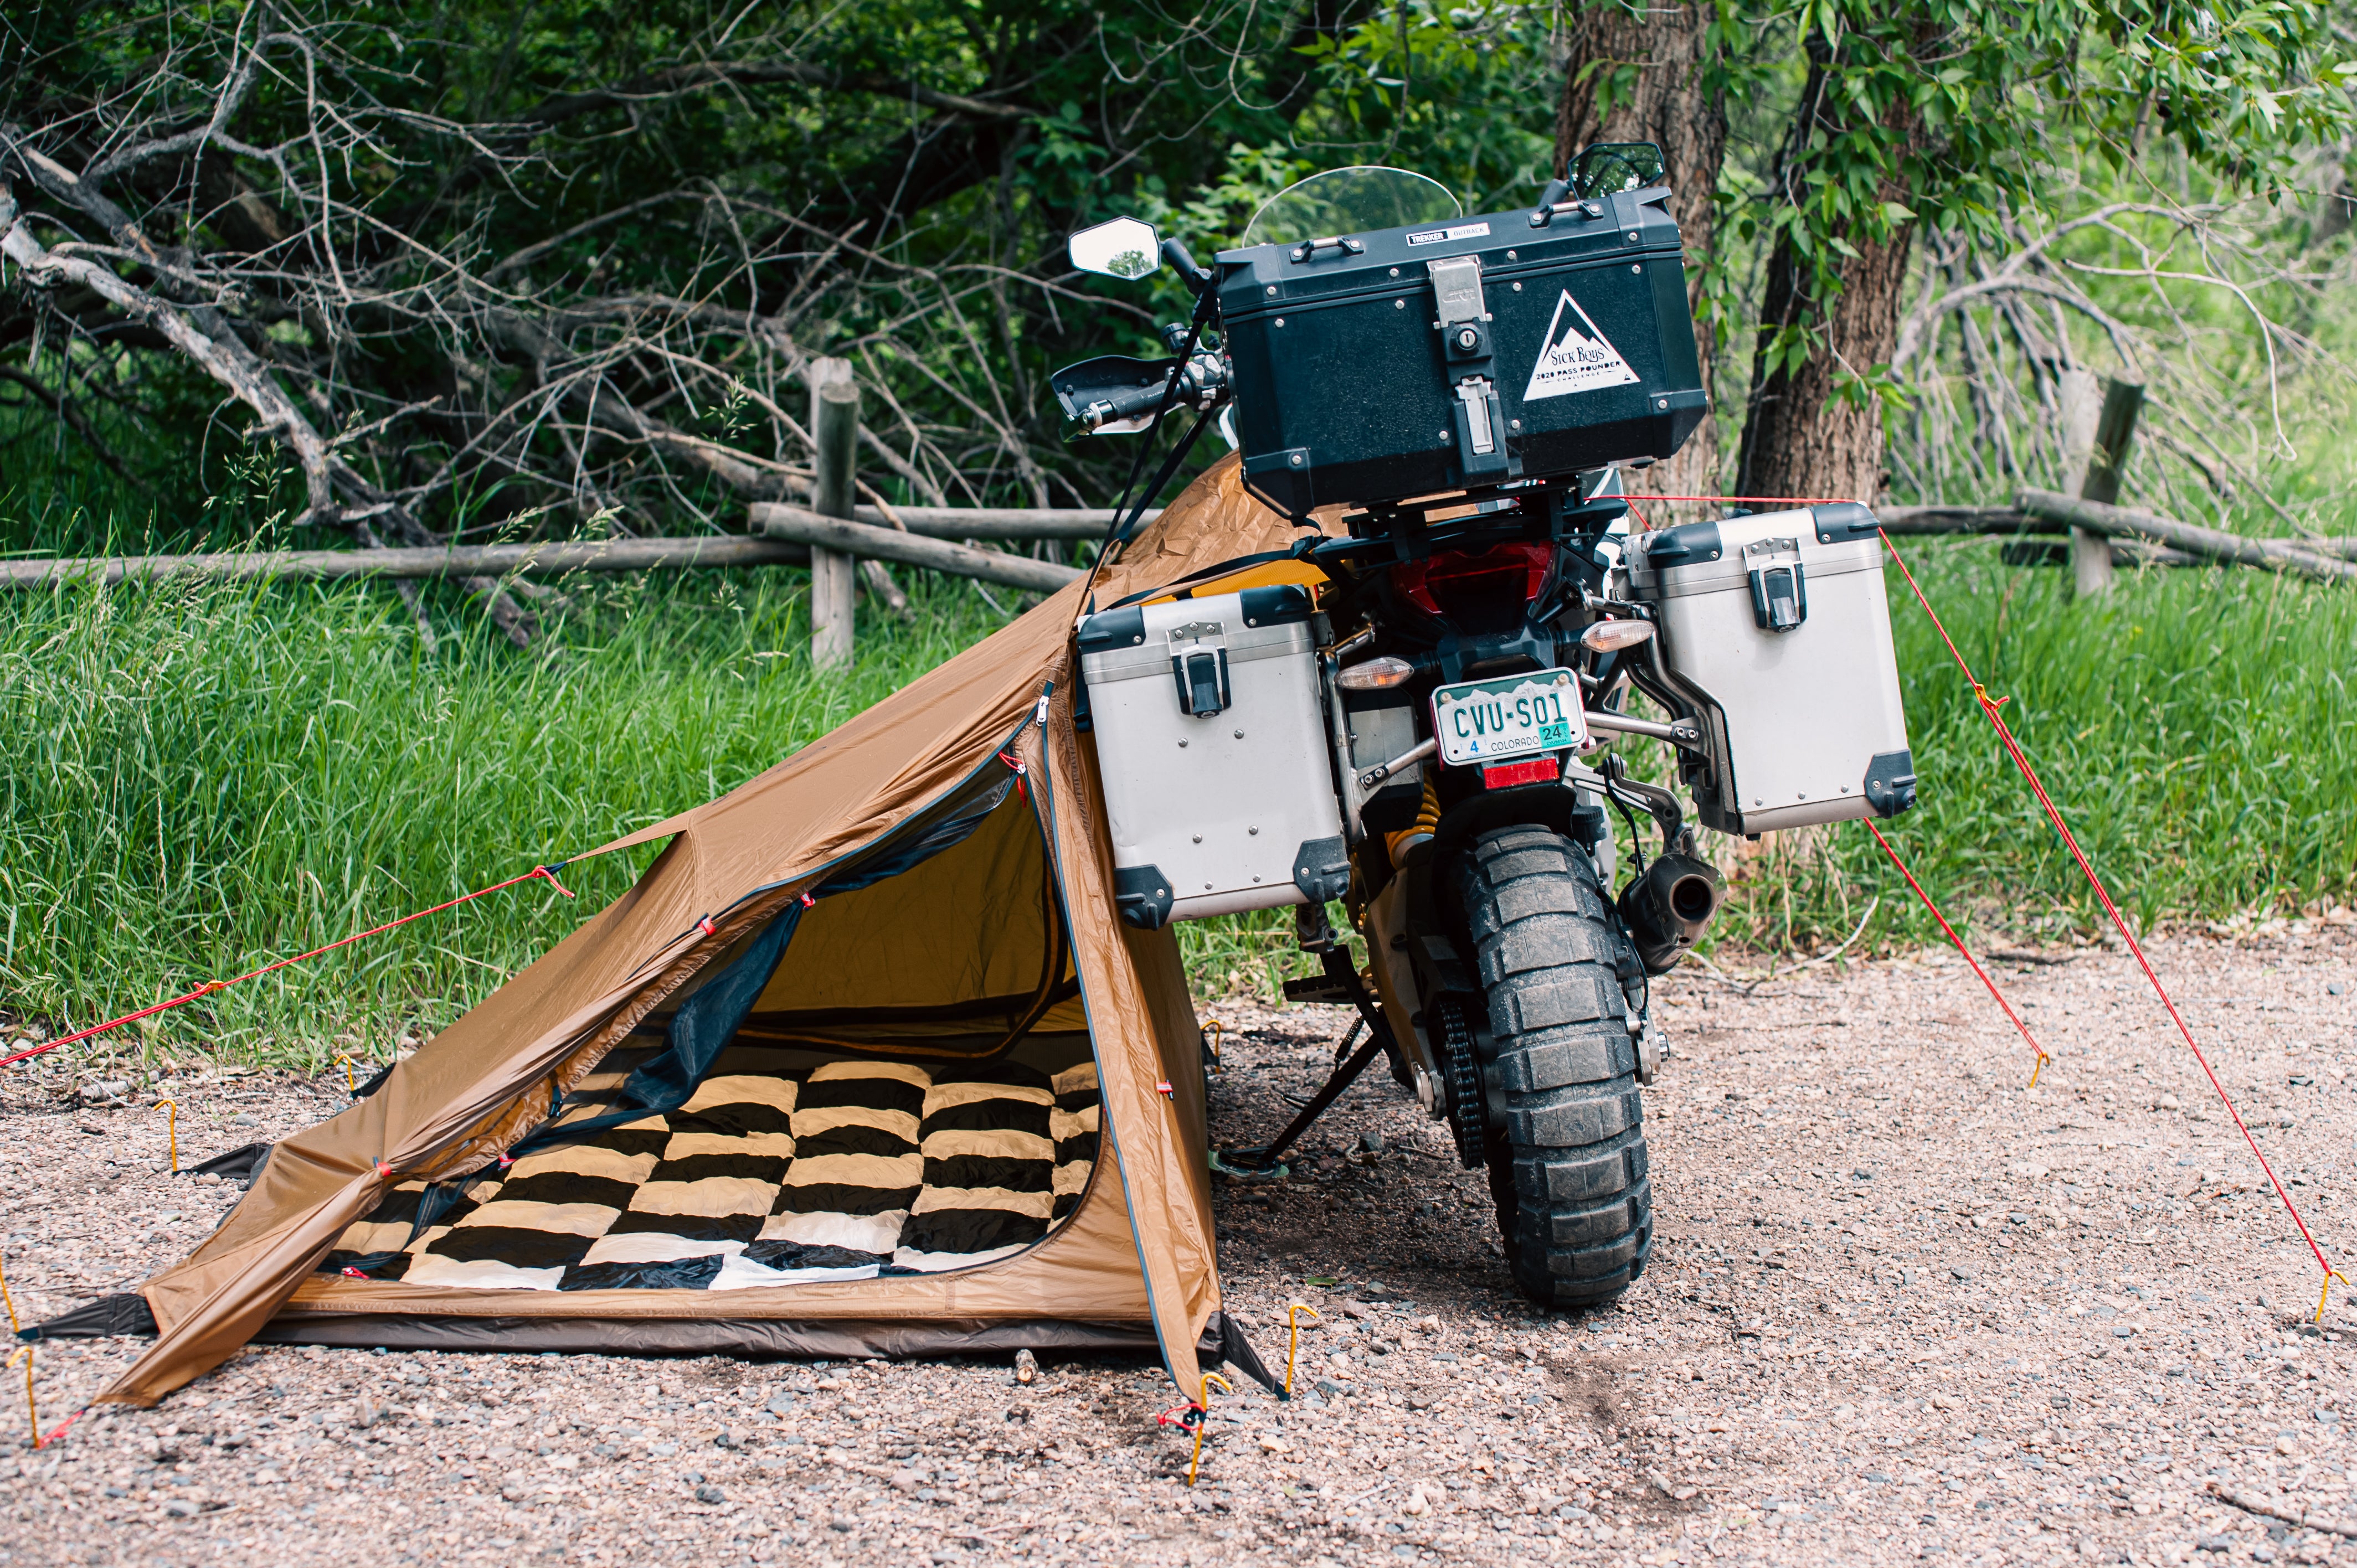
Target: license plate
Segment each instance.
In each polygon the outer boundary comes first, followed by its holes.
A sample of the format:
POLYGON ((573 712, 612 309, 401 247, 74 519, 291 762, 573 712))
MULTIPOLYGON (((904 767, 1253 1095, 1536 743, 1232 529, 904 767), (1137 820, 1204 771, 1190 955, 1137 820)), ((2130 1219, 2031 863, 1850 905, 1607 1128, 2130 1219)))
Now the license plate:
POLYGON ((1552 670, 1438 688, 1433 695, 1434 732, 1439 739, 1441 759, 1448 765, 1467 765, 1583 746, 1587 737, 1577 677, 1566 670, 1552 670))

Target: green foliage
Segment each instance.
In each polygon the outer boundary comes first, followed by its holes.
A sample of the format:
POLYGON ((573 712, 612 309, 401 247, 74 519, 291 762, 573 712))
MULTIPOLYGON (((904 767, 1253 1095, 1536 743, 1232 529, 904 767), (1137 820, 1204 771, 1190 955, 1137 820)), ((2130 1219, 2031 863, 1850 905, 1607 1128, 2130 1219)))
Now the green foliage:
MULTIPOLYGON (((2241 189, 2266 189, 2284 179, 2303 149, 2343 134, 2353 123, 2349 66, 2326 6, 2267 0, 2229 10, 2170 0, 2085 0, 2027 6, 1993 0, 1916 0, 1896 6, 1862 0, 1804 0, 1791 21, 1810 73, 1765 200, 1738 202, 1732 212, 1736 237, 1750 246, 1785 246, 1804 274, 1800 295, 1815 305, 1806 319, 1772 325, 1762 367, 1792 369, 1824 344, 1824 320, 1842 293, 1842 262, 1918 227, 1987 241, 2000 240, 2003 220, 2044 210, 2050 192, 2086 149, 2120 169, 2161 139, 2220 180, 2241 189)), ((1734 97, 1763 91, 1790 73, 1788 55, 1749 47, 1721 12, 1722 89, 1734 97)), ((1881 367, 1854 366, 1849 376, 1871 378, 1881 367)))
POLYGON ((1448 184, 1469 211, 1489 211, 1527 203, 1553 174, 1553 124, 1562 85, 1547 48, 1548 15, 1523 5, 1488 3, 1443 7, 1430 0, 1402 0, 1343 33, 1319 38, 1301 51, 1318 66, 1329 88, 1297 131, 1297 140, 1352 152, 1355 160, 1409 168, 1448 184))
MULTIPOLYGON (((1475 206, 1522 201, 1545 177, 1555 85, 1542 15, 1504 4, 1458 8, 1332 0, 1297 10, 1226 0, 1200 12, 1036 0, 977 10, 919 1, 746 11, 673 0, 636 6, 281 6, 259 57, 246 11, 186 5, 95 9, 39 0, 0 38, 0 89, 32 143, 70 168, 96 168, 106 150, 201 128, 242 70, 254 81, 201 156, 159 157, 108 183, 157 245, 178 245, 245 281, 213 288, 327 429, 365 428, 345 455, 383 489, 417 487, 424 521, 446 529, 462 502, 444 466, 511 481, 507 505, 583 516, 617 499, 634 527, 724 522, 738 497, 598 428, 595 411, 624 402, 775 463, 803 457, 777 419, 749 417, 727 382, 791 407, 792 371, 807 354, 844 355, 891 396, 890 437, 949 499, 1009 505, 1107 501, 1133 449, 1123 440, 1061 445, 1045 372, 1074 359, 1151 342, 1143 330, 1186 309, 1168 274, 1156 292, 1065 272, 1061 236, 1095 218, 1131 209, 1187 236, 1202 256, 1228 242, 1257 200, 1316 168, 1374 160, 1427 170, 1475 206), (250 262, 276 245, 285 266, 250 262)), ((171 516, 231 483, 219 454, 253 416, 152 341, 107 348, 105 314, 75 304, 74 346, 33 299, 0 292, 0 341, 31 341, 27 372, 67 392, 171 516), (129 396, 97 381, 108 355, 137 368, 129 396)), ((88 456, 23 398, 0 431, 19 492, 70 519, 74 498, 51 462, 25 463, 40 431, 57 456, 88 456)), ((87 218, 15 175, 47 243, 90 236, 87 218)), ((898 499, 931 499, 903 468, 879 477, 898 499)))

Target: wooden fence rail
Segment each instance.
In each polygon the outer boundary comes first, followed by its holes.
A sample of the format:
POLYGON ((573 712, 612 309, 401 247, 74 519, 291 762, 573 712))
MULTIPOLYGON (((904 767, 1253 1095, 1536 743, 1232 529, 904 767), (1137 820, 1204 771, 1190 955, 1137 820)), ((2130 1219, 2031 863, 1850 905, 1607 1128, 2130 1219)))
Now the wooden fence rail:
POLYGON ((1052 592, 1082 575, 1081 568, 1022 555, 987 552, 951 541, 835 517, 780 503, 756 503, 751 510, 753 525, 770 538, 786 540, 810 548, 862 558, 883 560, 1044 593, 1052 592))
POLYGON ((2140 509, 2121 507, 2039 489, 2025 489, 2012 508, 1889 507, 1877 513, 1884 529, 1893 535, 1983 534, 2064 536, 2072 531, 2161 552, 2204 564, 2245 565, 2281 571, 2321 582, 2357 583, 2357 542, 2250 537, 2197 525, 2140 509))
POLYGON ((808 547, 780 541, 717 535, 703 537, 363 550, 286 551, 128 557, 0 560, 0 587, 38 587, 63 582, 120 583, 169 579, 210 580, 402 578, 608 572, 809 564, 808 547))
MULTIPOLYGON (((856 508, 850 519, 827 518, 802 507, 759 503, 751 510, 759 537, 713 536, 363 550, 277 551, 142 556, 0 560, 0 588, 31 588, 71 582, 410 579, 811 564, 813 545, 1046 594, 1079 575, 1071 565, 971 547, 957 541, 1101 541, 1111 512, 1076 509, 856 508)), ((2061 538, 2074 532, 2108 540, 2124 562, 2255 566, 2330 583, 2357 583, 2357 542, 2250 537, 2195 525, 2152 512, 2033 489, 2021 492, 2014 507, 1889 506, 1877 515, 1893 536, 1985 535, 2061 538)))

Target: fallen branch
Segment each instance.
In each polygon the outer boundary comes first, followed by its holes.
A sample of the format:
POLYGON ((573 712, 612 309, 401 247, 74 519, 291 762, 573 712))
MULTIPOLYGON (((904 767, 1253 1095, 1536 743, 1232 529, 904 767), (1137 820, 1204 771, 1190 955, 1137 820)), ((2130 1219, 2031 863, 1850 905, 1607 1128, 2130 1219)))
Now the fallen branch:
POLYGON ((771 540, 711 536, 687 539, 631 539, 603 542, 376 549, 362 551, 264 552, 160 556, 0 561, 0 587, 36 587, 70 582, 120 583, 172 579, 226 580, 479 577, 520 573, 544 575, 773 564, 808 564, 807 548, 771 540))
POLYGON ((2248 538, 2194 525, 2148 511, 2082 499, 2043 490, 2026 489, 2017 498, 2021 510, 2050 523, 2077 528, 2109 538, 2143 540, 2211 560, 2282 571, 2319 582, 2357 582, 2357 564, 2332 560, 2288 542, 2248 538))
POLYGON ((1020 556, 986 552, 914 532, 914 518, 902 510, 913 529, 906 533, 860 521, 834 519, 802 508, 775 503, 757 503, 749 510, 755 530, 770 537, 833 550, 858 557, 879 559, 1049 594, 1082 575, 1079 568, 1020 556))
MULTIPOLYGON (((212 306, 181 306, 129 283, 108 268, 77 256, 59 254, 42 248, 19 213, 12 188, 0 179, 0 255, 16 263, 36 287, 53 287, 61 280, 89 289, 130 317, 156 328, 177 350, 212 376, 256 414, 262 429, 274 433, 292 450, 304 475, 308 504, 299 521, 353 524, 361 542, 373 548, 376 535, 364 520, 387 513, 402 533, 415 541, 436 537, 424 524, 380 494, 344 461, 289 398, 268 368, 212 306), (348 517, 335 500, 339 488, 361 501, 364 510, 348 517)), ((66 188, 80 208, 106 225, 117 239, 153 257, 155 250, 130 218, 100 192, 45 158, 27 165, 66 188)), ((462 585, 483 597, 493 620, 517 647, 528 647, 538 623, 491 580, 474 575, 462 585)))
POLYGON ((2286 1504, 2275 1502, 2212 1482, 2212 1491, 2222 1500, 2253 1514, 2278 1520, 2309 1530, 2357 1540, 2357 1526, 2304 1515, 2286 1504))
MULTIPOLYGON (((1112 523, 1110 510, 1076 509, 955 508, 894 506, 889 516, 871 506, 856 507, 853 516, 861 522, 894 526, 895 520, 910 533, 946 539, 966 539, 1103 541, 1112 523)), ((1159 508, 1145 512, 1143 521, 1150 524, 1160 515, 1159 508)))
POLYGON ((2068 524, 2050 523, 2015 508, 1926 505, 1889 507, 1877 510, 1876 518, 1885 532, 1896 535, 2007 534, 2067 534, 2068 524))

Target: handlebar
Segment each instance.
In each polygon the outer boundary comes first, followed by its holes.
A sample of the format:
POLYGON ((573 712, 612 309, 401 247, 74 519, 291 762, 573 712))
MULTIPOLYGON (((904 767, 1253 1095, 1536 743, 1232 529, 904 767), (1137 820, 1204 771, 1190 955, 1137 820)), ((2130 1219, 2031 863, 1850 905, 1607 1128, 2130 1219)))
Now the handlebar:
MULTIPOLYGON (((1091 433, 1099 433, 1126 422, 1150 418, 1161 405, 1165 382, 1157 380, 1150 384, 1109 387, 1076 411, 1075 418, 1091 433)), ((1217 349, 1196 353, 1181 373, 1170 402, 1173 408, 1208 411, 1217 406, 1227 395, 1228 366, 1217 349)))
POLYGON ((1192 291, 1200 296, 1217 282, 1216 274, 1196 263, 1185 244, 1174 236, 1162 240, 1161 252, 1192 291))
POLYGON ((1111 390, 1087 405, 1082 412, 1082 422, 1092 431, 1121 421, 1152 415, 1162 401, 1164 389, 1160 382, 1150 386, 1111 390))

